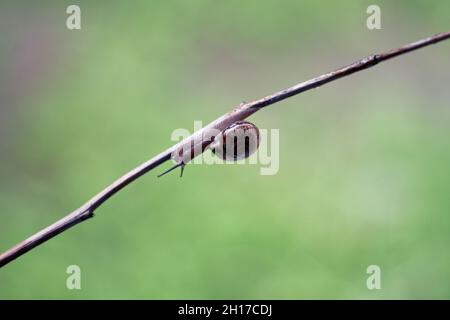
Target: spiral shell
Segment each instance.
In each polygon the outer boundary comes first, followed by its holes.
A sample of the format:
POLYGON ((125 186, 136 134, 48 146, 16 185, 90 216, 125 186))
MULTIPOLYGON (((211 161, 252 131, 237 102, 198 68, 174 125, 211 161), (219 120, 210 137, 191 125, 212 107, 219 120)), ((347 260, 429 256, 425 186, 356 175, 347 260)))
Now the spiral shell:
POLYGON ((227 128, 218 135, 210 146, 213 153, 224 160, 229 161, 237 161, 248 157, 258 149, 260 141, 259 130, 254 124, 246 121, 238 121, 227 128))

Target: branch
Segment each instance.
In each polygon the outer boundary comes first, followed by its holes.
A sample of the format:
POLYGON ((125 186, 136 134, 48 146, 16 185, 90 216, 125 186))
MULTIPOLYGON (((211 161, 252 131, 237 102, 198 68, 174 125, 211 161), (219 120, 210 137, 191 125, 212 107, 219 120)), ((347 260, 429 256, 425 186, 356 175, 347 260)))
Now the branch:
POLYGON ((262 108, 303 92, 320 86, 327 83, 374 66, 379 63, 398 56, 421 48, 450 38, 450 32, 435 35, 380 54, 371 55, 349 65, 301 83, 258 100, 242 104, 230 112, 220 117, 202 129, 127 173, 107 187, 82 206, 65 217, 28 238, 0 255, 0 268, 60 233, 93 216, 94 210, 123 188, 152 169, 171 159, 172 152, 186 146, 192 146, 196 140, 202 142, 201 153, 209 143, 202 140, 203 135, 207 130, 214 129, 222 131, 235 122, 246 118, 262 108))

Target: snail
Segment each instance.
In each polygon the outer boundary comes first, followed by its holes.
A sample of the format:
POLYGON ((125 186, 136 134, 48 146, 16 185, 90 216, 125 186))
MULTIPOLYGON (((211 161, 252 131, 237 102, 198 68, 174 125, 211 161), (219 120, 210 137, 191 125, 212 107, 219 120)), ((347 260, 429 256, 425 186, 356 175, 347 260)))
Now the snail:
POLYGON ((160 177, 181 166, 181 171, 180 178, 183 174, 184 168, 187 163, 195 157, 207 149, 209 149, 217 156, 223 160, 228 161, 237 161, 247 158, 254 153, 258 149, 260 141, 259 130, 256 125, 246 121, 237 121, 227 127, 216 135, 212 135, 210 139, 202 139, 201 143, 194 144, 195 138, 189 144, 187 149, 186 146, 178 148, 173 152, 171 158, 177 163, 157 177, 160 177))

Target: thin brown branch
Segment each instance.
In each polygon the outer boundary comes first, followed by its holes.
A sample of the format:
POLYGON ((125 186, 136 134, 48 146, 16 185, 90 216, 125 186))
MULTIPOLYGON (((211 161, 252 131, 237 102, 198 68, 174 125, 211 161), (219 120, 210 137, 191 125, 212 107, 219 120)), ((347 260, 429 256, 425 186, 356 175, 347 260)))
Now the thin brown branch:
POLYGON ((60 233, 89 218, 93 217, 94 210, 124 187, 149 171, 170 159, 172 152, 184 146, 191 146, 197 141, 202 141, 202 152, 208 143, 203 142, 201 138, 206 131, 212 129, 223 130, 235 122, 246 118, 262 108, 298 94, 357 72, 364 70, 384 61, 421 48, 450 38, 450 32, 438 34, 380 54, 371 55, 349 65, 296 85, 258 100, 242 104, 230 112, 222 116, 184 140, 173 146, 127 173, 99 193, 81 207, 58 221, 23 241, 0 255, 0 267, 5 265, 60 233))

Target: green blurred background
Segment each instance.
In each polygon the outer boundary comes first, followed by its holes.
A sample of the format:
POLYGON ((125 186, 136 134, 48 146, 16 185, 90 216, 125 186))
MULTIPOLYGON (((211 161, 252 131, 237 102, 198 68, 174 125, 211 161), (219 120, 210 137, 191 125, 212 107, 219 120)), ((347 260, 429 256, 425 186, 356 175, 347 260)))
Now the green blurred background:
MULTIPOLYGON (((170 165, 162 166, 128 187, 96 211, 96 217, 64 233, 0 270, 0 299, 24 298, 229 299, 305 299, 309 298, 344 299, 450 298, 450 108, 450 42, 443 42, 272 106, 249 118, 261 128, 280 128, 280 170, 276 176, 260 176, 258 165, 234 166, 189 165, 182 180, 174 173, 157 180, 156 175, 170 165), (66 266, 78 264, 82 271, 81 290, 66 290, 66 266), (366 289, 366 267, 380 265, 382 290, 366 289)), ((194 119, 208 123, 242 101, 250 101, 371 54, 450 29, 450 2, 444 1, 246 1, 2 1, 0 7, 0 252, 5 250, 78 207, 120 175, 171 145, 170 135, 176 127, 192 130, 194 119), (82 29, 74 32, 66 29, 66 7, 71 4, 81 5, 82 29), (374 3, 381 7, 382 29, 371 31, 366 28, 367 6, 374 3)))

